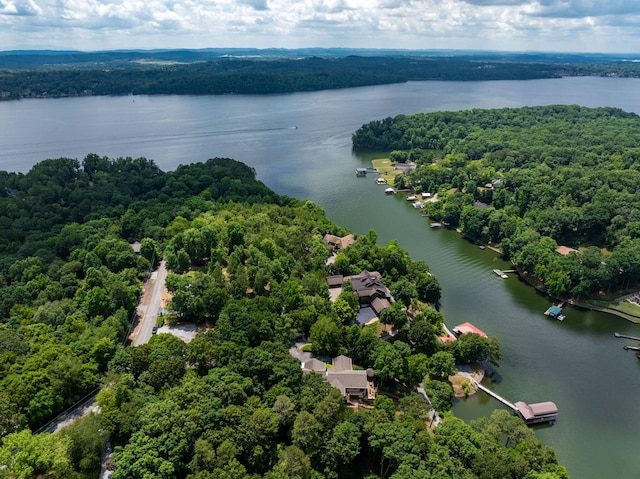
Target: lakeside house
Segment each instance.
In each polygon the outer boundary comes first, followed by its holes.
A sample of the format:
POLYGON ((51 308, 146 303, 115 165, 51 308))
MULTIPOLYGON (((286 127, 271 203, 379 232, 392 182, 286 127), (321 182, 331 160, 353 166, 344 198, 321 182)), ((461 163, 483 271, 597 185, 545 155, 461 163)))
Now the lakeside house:
POLYGON ((355 237, 352 233, 343 237, 339 237, 326 232, 322 240, 334 250, 343 249, 355 243, 355 237))
POLYGON ((457 335, 468 333, 472 333, 480 335, 481 337, 488 338, 487 334, 469 322, 465 322, 452 328, 452 331, 457 335))
POLYGON ((358 298, 360 305, 371 305, 377 313, 390 306, 393 301, 390 291, 382 282, 380 273, 376 271, 371 272, 364 270, 360 274, 348 276, 338 275, 331 275, 326 278, 329 288, 337 288, 348 282, 352 284, 354 292, 358 298))
POLYGON ((372 401, 375 399, 377 391, 373 382, 375 375, 374 369, 360 370, 354 370, 351 358, 341 355, 332 359, 332 367, 328 368, 326 363, 314 358, 301 364, 304 375, 313 372, 321 374, 331 386, 339 390, 348 402, 372 401))

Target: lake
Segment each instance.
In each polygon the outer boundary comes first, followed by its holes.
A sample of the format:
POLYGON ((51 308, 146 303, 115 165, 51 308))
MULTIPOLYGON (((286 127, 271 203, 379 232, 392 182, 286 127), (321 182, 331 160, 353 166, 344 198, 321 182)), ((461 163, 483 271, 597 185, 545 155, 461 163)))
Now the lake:
MULTIPOLYGON (((507 266, 493 253, 474 246, 448 230, 431 230, 420 213, 400 197, 383 195, 384 187, 376 186, 372 175, 357 179, 354 168, 369 165, 370 157, 351 154, 351 134, 365 122, 403 113, 550 104, 578 104, 586 106, 614 106, 640 114, 640 80, 584 77, 547 80, 483 82, 421 82, 306 93, 260 96, 135 96, 26 100, 0 103, 0 169, 25 172, 37 162, 47 158, 68 157, 81 159, 90 152, 111 157, 126 156, 151 158, 164 170, 214 157, 230 157, 254 166, 260 179, 277 192, 320 203, 332 220, 360 234, 375 228, 382 243, 395 239, 416 259, 427 261, 443 288, 442 310, 449 327, 468 320, 502 342, 503 359, 490 387, 513 402, 555 401, 561 412, 556 425, 535 429, 540 439, 556 449, 560 463, 565 465, 573 478, 599 479, 605 477, 636 478, 640 473, 640 455, 635 444, 640 426, 640 363, 635 356, 622 350, 623 340, 613 338, 613 332, 640 336, 639 327, 613 316, 567 308, 567 319, 560 323, 542 315, 551 302, 512 275, 505 280, 490 271, 507 266)), ((455 414, 467 420, 482 416, 501 405, 482 392, 454 406, 455 414)))

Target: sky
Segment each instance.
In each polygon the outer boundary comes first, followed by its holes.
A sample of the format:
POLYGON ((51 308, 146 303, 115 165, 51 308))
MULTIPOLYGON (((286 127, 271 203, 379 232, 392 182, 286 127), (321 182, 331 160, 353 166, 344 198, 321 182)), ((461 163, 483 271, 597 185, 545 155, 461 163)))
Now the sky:
POLYGON ((49 49, 96 50, 174 48, 301 48, 318 47, 428 49, 458 49, 524 51, 640 53, 640 0, 111 0, 0 0, 0 50, 49 49))

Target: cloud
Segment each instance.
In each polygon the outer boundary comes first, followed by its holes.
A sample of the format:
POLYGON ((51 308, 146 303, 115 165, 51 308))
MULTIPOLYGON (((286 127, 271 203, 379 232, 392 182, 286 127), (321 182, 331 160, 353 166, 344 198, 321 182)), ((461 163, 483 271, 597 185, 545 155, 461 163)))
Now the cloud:
POLYGON ((539 3, 540 7, 536 14, 540 16, 560 18, 577 18, 596 17, 616 15, 640 15, 640 3, 636 0, 541 0, 539 3))
POLYGON ((481 6, 515 6, 527 4, 531 3, 530 1, 514 0, 464 0, 464 2, 472 5, 481 6))
POLYGON ((38 14, 40 10, 37 5, 30 0, 8 1, 0 0, 0 15, 30 16, 34 16, 38 14))
POLYGON ((36 0, 0 0, 0 44, 4 48, 63 48, 96 49, 118 48, 281 47, 357 47, 425 49, 430 48, 521 49, 580 51, 593 45, 610 50, 627 51, 640 50, 640 39, 637 33, 640 20, 640 1, 636 0, 232 0, 36 0))
POLYGON ((258 11, 268 10, 267 0, 240 0, 239 3, 242 4, 250 6, 254 9, 258 11))

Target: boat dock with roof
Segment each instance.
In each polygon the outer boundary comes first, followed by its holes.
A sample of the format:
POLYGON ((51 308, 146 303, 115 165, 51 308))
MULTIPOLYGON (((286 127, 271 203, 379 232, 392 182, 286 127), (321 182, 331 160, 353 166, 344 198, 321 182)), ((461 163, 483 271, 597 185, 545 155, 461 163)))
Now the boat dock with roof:
POLYGON ((553 424, 557 418, 558 414, 558 409, 554 402, 549 401, 538 403, 528 404, 520 400, 514 404, 476 381, 474 381, 477 387, 508 407, 515 412, 518 416, 522 418, 527 425, 531 425, 543 423, 549 423, 553 424))
POLYGON ((563 304, 559 304, 561 305, 553 305, 548 308, 545 312, 545 315, 561 321, 565 319, 565 315, 562 312, 562 308, 563 304))

